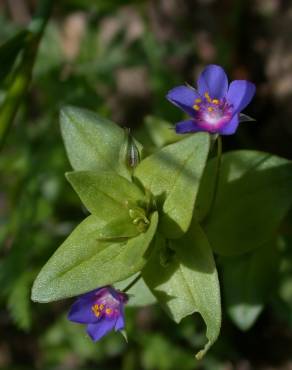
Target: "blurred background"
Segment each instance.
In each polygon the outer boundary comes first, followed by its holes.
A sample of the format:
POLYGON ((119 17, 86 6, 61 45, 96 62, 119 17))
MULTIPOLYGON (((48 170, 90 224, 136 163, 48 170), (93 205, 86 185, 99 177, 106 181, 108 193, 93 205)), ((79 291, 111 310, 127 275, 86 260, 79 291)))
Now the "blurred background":
MULTIPOLYGON (((155 306, 127 310, 128 345, 120 334, 112 333, 95 345, 87 337, 82 326, 66 321, 66 313, 71 303, 67 301, 43 305, 30 302, 31 284, 41 267, 70 232, 86 216, 77 197, 64 178, 64 173, 70 169, 61 140, 57 114, 63 105, 70 104, 94 110, 121 125, 131 127, 138 138, 151 148, 157 144, 149 134, 144 123, 164 120, 174 123, 182 118, 182 113, 166 101, 165 96, 169 89, 185 82, 194 84, 199 73, 208 63, 217 63, 225 68, 231 79, 247 79, 257 83, 257 96, 245 112, 258 121, 242 124, 234 137, 224 137, 224 150, 244 148, 264 150, 292 159, 292 2, 288 0, 81 0, 60 0, 55 3, 37 54, 30 88, 22 96, 13 124, 8 133, 0 155, 0 369, 11 370, 26 369, 171 370, 288 370, 292 368, 292 250, 286 249, 287 258, 281 265, 276 287, 256 324, 246 332, 239 331, 224 313, 221 337, 202 362, 196 362, 194 354, 204 342, 204 326, 199 317, 188 317, 178 326, 167 318, 162 310, 155 306)), ((38 2, 31 0, 0 0, 0 45, 29 24, 38 2)), ((0 105, 4 102, 10 80, 0 80, 0 105)), ((288 234, 292 220, 290 216, 285 226, 288 234)), ((291 237, 283 241, 289 246, 291 237)))

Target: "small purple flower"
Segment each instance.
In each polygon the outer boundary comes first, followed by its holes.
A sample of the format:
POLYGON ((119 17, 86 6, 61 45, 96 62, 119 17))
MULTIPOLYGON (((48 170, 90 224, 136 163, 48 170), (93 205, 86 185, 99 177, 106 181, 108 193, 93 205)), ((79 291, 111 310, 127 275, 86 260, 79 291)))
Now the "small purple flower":
POLYGON ((68 315, 68 319, 71 321, 83 324, 87 324, 87 332, 93 341, 97 341, 112 330, 118 331, 123 330, 125 326, 124 315, 124 305, 128 302, 128 297, 126 294, 116 290, 110 286, 104 286, 106 287, 99 288, 90 292, 80 296, 72 306, 68 315))
POLYGON ((251 101, 255 93, 255 85, 249 81, 241 80, 234 80, 228 87, 228 80, 223 68, 217 65, 209 65, 203 71, 199 77, 197 82, 198 90, 187 86, 179 86, 169 91, 167 95, 167 99, 191 116, 191 119, 177 123, 176 126, 176 132, 181 134, 186 133, 202 131, 224 135, 232 135, 236 130, 240 121, 240 113, 251 101))

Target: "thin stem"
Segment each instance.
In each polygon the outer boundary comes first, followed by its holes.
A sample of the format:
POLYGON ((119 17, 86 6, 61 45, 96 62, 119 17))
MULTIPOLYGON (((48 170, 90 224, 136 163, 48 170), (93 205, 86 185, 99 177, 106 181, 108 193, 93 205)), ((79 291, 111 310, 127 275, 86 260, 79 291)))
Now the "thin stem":
POLYGON ((126 292, 128 291, 141 279, 142 275, 140 274, 135 278, 134 278, 132 282, 124 289, 123 288, 123 292, 127 293, 126 292))
POLYGON ((22 58, 17 69, 15 70, 11 84, 6 94, 5 100, 0 108, 0 150, 3 148, 7 135, 23 98, 27 92, 31 81, 33 67, 34 65, 40 41, 49 17, 53 4, 53 0, 40 0, 35 14, 28 28, 31 33, 27 41, 27 44, 23 52, 22 58))
POLYGON ((217 196, 218 190, 219 181, 220 177, 220 173, 222 158, 222 139, 220 135, 218 135, 216 139, 217 143, 217 156, 215 172, 214 183, 214 188, 211 201, 209 210, 204 222, 206 222, 206 221, 212 213, 214 208, 217 196))

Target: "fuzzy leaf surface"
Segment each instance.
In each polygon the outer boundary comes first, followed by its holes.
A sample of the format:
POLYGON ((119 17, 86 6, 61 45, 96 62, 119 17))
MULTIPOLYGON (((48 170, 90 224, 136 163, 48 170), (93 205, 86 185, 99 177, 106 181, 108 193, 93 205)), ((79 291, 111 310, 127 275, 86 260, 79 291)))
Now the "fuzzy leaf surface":
POLYGON ((199 224, 193 221, 189 230, 181 239, 172 241, 170 247, 175 253, 168 263, 162 266, 161 262, 160 253, 163 248, 163 238, 156 239, 156 253, 153 254, 143 271, 143 276, 146 283, 159 302, 172 319, 178 323, 185 317, 195 312, 199 312, 206 324, 207 330, 206 334, 208 342, 204 348, 197 354, 197 358, 201 358, 215 341, 219 335, 221 324, 221 313, 220 290, 217 272, 211 249, 207 239, 199 224))
POLYGON ((151 242, 156 230, 158 221, 158 217, 157 213, 153 213, 151 219, 151 223, 147 231, 133 238, 119 241, 103 242, 99 241, 100 220, 92 215, 85 219, 71 234, 57 250, 42 269, 34 283, 32 291, 32 300, 40 302, 47 302, 74 296, 79 295, 99 287, 112 284, 125 279, 136 273, 142 269, 147 260, 146 252, 151 242))
POLYGON ((168 238, 179 238, 186 232, 190 224, 193 214, 193 210, 201 178, 206 162, 209 150, 210 142, 209 135, 205 133, 199 133, 188 137, 178 142, 167 146, 146 158, 140 163, 135 172, 135 176, 143 185, 147 189, 155 196, 161 215, 160 224, 161 232, 168 238))
POLYGON ((266 153, 254 151, 241 150, 227 153, 223 157, 220 174, 217 196, 212 214, 208 214, 213 191, 215 167, 215 160, 210 161, 207 166, 201 184, 196 204, 196 213, 199 219, 203 222, 204 228, 213 250, 220 255, 230 256, 245 253, 264 244, 272 238, 292 204, 292 162, 286 159, 266 153))

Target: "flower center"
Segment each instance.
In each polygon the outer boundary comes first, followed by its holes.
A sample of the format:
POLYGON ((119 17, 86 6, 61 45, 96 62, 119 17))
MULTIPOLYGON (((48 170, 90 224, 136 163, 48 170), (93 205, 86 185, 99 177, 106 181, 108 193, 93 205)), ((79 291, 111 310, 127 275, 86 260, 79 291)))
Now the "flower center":
POLYGON ((113 297, 106 297, 105 299, 99 300, 93 304, 91 308, 94 315, 98 318, 105 317, 103 316, 109 317, 118 316, 119 312, 119 301, 117 300, 113 297))
POLYGON ((195 100, 193 107, 196 112, 196 123, 206 129, 215 131, 222 126, 228 122, 232 117, 232 106, 228 104, 225 98, 221 99, 212 99, 207 91, 203 97, 195 100))

